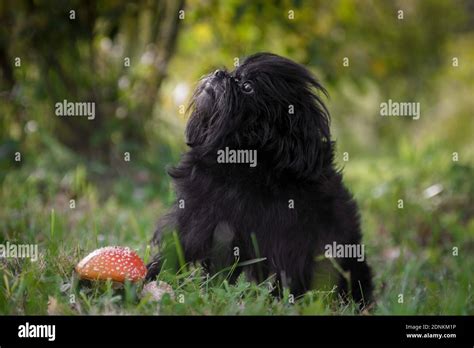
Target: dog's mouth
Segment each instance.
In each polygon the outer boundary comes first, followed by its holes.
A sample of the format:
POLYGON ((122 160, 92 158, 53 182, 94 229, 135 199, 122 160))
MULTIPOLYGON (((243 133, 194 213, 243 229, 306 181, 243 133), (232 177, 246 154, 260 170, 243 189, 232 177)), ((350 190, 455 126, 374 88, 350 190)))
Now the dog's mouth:
POLYGON ((217 99, 218 96, 224 92, 224 89, 223 80, 213 75, 209 75, 202 80, 200 91, 198 94, 199 99, 200 98, 205 97, 210 97, 213 99, 217 99))
POLYGON ((216 96, 216 92, 215 87, 213 83, 208 79, 204 82, 201 94, 204 93, 209 96, 213 98, 217 97, 216 96))

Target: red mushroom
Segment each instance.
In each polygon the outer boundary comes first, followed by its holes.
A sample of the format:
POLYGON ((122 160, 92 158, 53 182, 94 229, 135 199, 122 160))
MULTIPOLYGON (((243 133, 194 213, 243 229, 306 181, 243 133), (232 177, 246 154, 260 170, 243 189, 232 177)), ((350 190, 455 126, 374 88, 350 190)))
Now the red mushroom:
POLYGON ((146 272, 146 268, 143 262, 140 258, 134 251, 127 247, 120 247, 114 246, 112 247, 106 247, 95 250, 79 262, 75 269, 80 278, 91 280, 103 280, 110 279, 114 281, 123 283, 126 279, 135 282, 144 279, 146 272))

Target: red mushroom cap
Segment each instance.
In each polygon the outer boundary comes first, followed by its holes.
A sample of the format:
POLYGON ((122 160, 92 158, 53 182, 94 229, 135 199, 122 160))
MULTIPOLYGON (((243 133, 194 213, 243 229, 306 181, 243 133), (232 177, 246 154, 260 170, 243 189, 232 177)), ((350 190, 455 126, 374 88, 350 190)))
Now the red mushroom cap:
POLYGON ((79 262, 75 269, 81 278, 91 280, 102 280, 111 279, 117 282, 123 282, 127 280, 134 282, 141 280, 146 276, 146 268, 143 262, 140 258, 134 251, 127 247, 110 246, 98 249, 92 252, 79 262))

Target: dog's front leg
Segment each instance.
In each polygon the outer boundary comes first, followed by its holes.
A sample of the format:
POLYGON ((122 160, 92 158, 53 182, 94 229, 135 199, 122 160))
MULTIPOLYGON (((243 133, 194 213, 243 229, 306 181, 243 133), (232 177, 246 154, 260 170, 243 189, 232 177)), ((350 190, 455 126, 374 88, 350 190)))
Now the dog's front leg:
MULTIPOLYGON (((178 212, 176 209, 172 209, 158 221, 158 223, 155 232, 151 241, 151 244, 158 245, 161 241, 165 232, 172 229, 176 228, 178 216, 178 212)), ((147 269, 146 280, 149 281, 154 280, 161 271, 162 263, 162 257, 160 253, 158 253, 153 257, 152 261, 147 264, 147 269)))

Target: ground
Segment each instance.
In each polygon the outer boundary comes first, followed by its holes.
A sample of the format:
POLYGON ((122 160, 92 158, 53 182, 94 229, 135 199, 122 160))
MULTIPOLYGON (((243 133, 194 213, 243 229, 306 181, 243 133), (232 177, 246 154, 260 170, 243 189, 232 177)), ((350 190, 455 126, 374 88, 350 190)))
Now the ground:
MULTIPOLYGON (((38 243, 41 258, 36 262, 19 259, 3 259, 0 263, 0 314, 263 314, 307 315, 320 314, 358 314, 355 304, 340 302, 336 296, 316 290, 291 303, 287 290, 283 299, 276 299, 270 295, 267 284, 252 284, 242 278, 234 285, 229 285, 224 276, 210 279, 203 276, 199 268, 183 267, 178 273, 164 272, 158 277, 172 286, 175 296, 165 295, 160 303, 139 296, 141 284, 127 284, 120 290, 111 283, 87 284, 78 281, 72 270, 80 259, 96 248, 109 245, 130 246, 147 262, 154 250, 147 247, 156 221, 172 202, 173 194, 168 180, 158 179, 144 167, 109 176, 68 154, 61 153, 56 156, 48 156, 50 163, 25 164, 6 173, 0 190, 0 224, 2 243, 38 243), (76 206, 71 208, 71 198, 76 206)), ((360 205, 367 258, 374 271, 377 305, 364 315, 404 314, 474 314, 473 282, 474 188, 474 167, 453 160, 451 154, 436 146, 417 154, 402 151, 389 158, 354 158, 346 162, 338 155, 339 166, 344 167, 345 181, 360 205)))

